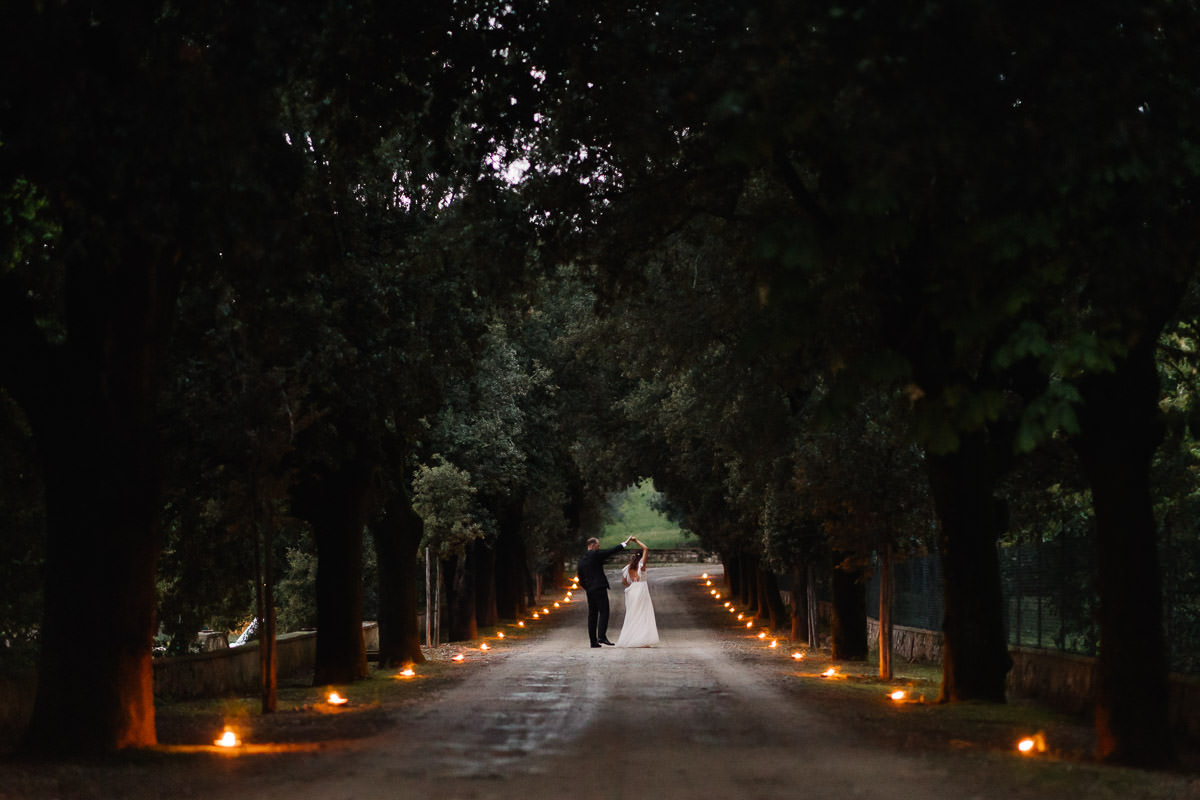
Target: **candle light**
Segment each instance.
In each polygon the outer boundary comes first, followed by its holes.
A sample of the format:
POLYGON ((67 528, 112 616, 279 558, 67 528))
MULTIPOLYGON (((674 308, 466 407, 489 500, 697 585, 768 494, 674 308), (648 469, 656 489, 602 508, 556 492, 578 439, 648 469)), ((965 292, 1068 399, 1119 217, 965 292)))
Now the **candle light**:
POLYGON ((1047 750, 1045 739, 1043 734, 1040 732, 1031 737, 1026 737, 1020 740, 1017 745, 1018 751, 1025 755, 1031 755, 1035 753, 1043 753, 1047 750))
POLYGON ((892 692, 889 696, 893 701, 900 701, 906 698, 906 692, 902 690, 897 690, 892 692))
POLYGON ((334 691, 329 694, 327 698, 328 704, 337 706, 338 705, 342 705, 348 702, 347 698, 342 697, 338 692, 334 691))
POLYGON ((522 620, 517 623, 518 627, 522 628, 525 627, 525 622, 522 620))
POLYGON ((399 676, 404 677, 412 677, 415 675, 415 671, 410 667, 404 669, 400 671, 399 676))
POLYGON ((797 651, 793 652, 791 657, 795 660, 799 661, 804 659, 805 655, 803 652, 797 651))
POLYGON ((765 631, 760 631, 756 636, 760 639, 764 639, 767 635, 765 631))
POLYGON ((542 613, 545 614, 550 614, 549 609, 548 607, 544 607, 542 610, 542 613))
POLYGON ((715 593, 714 595, 715 599, 720 600, 722 595, 719 593, 715 593))
POLYGON ((778 641, 773 639, 770 644, 769 646, 772 648, 776 648, 778 644, 777 642, 778 641))
POLYGON ((707 572, 704 572, 702 575, 702 579, 708 579, 709 576, 707 572))
POLYGON ((490 649, 489 645, 485 642, 480 645, 480 650, 485 651, 486 651, 490 649))
POLYGON ((821 674, 825 677, 833 677, 837 675, 838 671, 836 667, 831 667, 821 674))
POLYGON ((497 633, 498 638, 502 639, 505 638, 505 632, 501 631, 497 633))
POLYGON ((737 618, 739 621, 743 619, 744 618, 744 614, 743 613, 739 613, 737 617, 737 618))
POLYGON ((465 654, 459 653, 452 657, 452 661, 459 662, 463 662, 465 659, 465 654))
POLYGON ((241 743, 230 727, 225 727, 223 733, 220 738, 214 740, 214 745, 222 747, 229 748, 238 747, 241 743))
POLYGON ((534 612, 532 615, 533 619, 540 619, 539 614, 538 612, 534 612))
POLYGON ((747 621, 745 627, 750 628, 754 627, 753 626, 753 621, 747 621))

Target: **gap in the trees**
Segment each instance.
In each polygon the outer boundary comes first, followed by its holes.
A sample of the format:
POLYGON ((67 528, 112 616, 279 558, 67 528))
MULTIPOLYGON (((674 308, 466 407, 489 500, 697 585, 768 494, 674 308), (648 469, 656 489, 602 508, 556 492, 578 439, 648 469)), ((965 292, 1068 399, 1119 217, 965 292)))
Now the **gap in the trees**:
POLYGON ((670 520, 662 510, 662 495, 657 491, 651 478, 645 478, 608 497, 601 537, 601 547, 612 546, 633 535, 652 549, 676 549, 695 546, 696 541, 692 534, 670 520))

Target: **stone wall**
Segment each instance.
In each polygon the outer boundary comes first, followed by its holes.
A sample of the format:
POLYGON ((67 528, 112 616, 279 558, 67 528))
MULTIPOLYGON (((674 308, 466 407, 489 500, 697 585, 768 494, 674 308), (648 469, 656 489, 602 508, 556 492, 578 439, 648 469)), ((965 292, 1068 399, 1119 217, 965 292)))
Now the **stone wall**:
MULTIPOLYGON (((893 658, 907 662, 940 663, 942 655, 942 632, 901 626, 893 626, 893 639, 892 646, 893 658)), ((867 624, 868 646, 873 650, 878 650, 879 625, 878 621, 868 617, 867 624)))
MULTIPOLYGON (((259 653, 258 641, 237 647, 231 647, 193 655, 163 658, 154 660, 155 697, 167 699, 186 699, 256 693, 260 687, 259 653)), ((316 631, 305 631, 280 635, 277 639, 277 674, 279 678, 291 678, 311 673, 315 662, 316 631)), ((378 623, 363 622, 364 639, 367 650, 379 650, 378 623)))

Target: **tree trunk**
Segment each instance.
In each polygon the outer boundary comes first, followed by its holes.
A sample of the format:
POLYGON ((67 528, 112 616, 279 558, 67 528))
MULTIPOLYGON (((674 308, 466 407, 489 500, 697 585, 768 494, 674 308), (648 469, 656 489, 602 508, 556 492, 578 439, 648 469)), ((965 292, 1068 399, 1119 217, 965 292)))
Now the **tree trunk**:
POLYGON ((447 598, 446 609, 446 617, 447 641, 465 641, 477 638, 478 628, 476 622, 475 583, 473 575, 473 566, 467 554, 471 552, 473 548, 467 547, 462 555, 453 556, 446 562, 445 571, 447 577, 445 588, 447 598))
POLYGON ((528 584, 528 569, 523 541, 521 537, 522 515, 522 500, 508 500, 500 505, 497 516, 499 533, 496 544, 495 590, 497 613, 500 619, 520 619, 527 610, 524 587, 528 584))
POLYGON ((808 623, 808 642, 810 647, 815 648, 820 647, 819 623, 819 605, 816 590, 814 566, 810 563, 806 569, 807 578, 806 582, 808 623))
POLYGON ((313 685, 350 683, 369 675, 362 626, 363 587, 362 582, 363 531, 365 526, 370 470, 367 464, 356 461, 343 467, 299 483, 296 507, 312 525, 318 558, 315 590, 317 605, 317 641, 313 685))
POLYGON ((475 587, 476 621, 478 626, 488 628, 497 626, 499 621, 496 597, 497 554, 494 547, 478 539, 469 546, 473 549, 475 587))
POLYGON ((1153 340, 1148 340, 1119 361, 1114 372, 1090 376, 1078 383, 1084 400, 1080 415, 1081 433, 1074 443, 1092 490, 1097 536, 1100 642, 1096 703, 1097 755, 1103 760, 1144 767, 1168 766, 1176 761, 1169 723, 1168 668, 1163 630, 1161 578, 1156 543, 1157 535, 1149 478, 1151 459, 1164 430, 1158 408, 1159 384, 1155 366, 1153 340))
POLYGON ((769 569, 759 568, 758 572, 759 600, 759 607, 766 611, 768 618, 768 623, 772 631, 777 633, 783 628, 784 622, 787 617, 787 610, 783 603, 776 577, 769 569))
MULTIPOLYGON (((833 606, 832 623, 832 658, 839 660, 865 660, 868 650, 866 627, 866 606, 865 587, 861 579, 861 570, 848 570, 839 565, 834 567, 832 581, 833 606)), ((844 554, 834 553, 834 563, 839 564, 843 560, 844 554)))
POLYGON ((1000 507, 994 496, 993 472, 987 447, 1007 446, 986 442, 984 434, 966 434, 956 452, 944 455, 928 455, 925 463, 939 520, 939 550, 943 566, 944 604, 943 678, 940 702, 980 700, 1002 703, 1006 700, 1006 676, 1012 665, 1006 646, 997 542, 1004 528, 1000 507))
POLYGON ((811 647, 813 642, 808 641, 807 619, 808 615, 808 599, 807 572, 805 566, 801 564, 793 567, 792 576, 791 630, 790 637, 793 642, 807 641, 811 647))
POLYGON ((148 747, 156 744, 151 652, 154 629, 156 560, 159 551, 157 494, 153 478, 144 473, 130 442, 98 441, 121 436, 97 429, 90 433, 68 423, 80 436, 71 438, 75 454, 60 453, 46 468, 47 540, 43 620, 39 635, 40 651, 38 688, 25 744, 33 752, 59 754, 100 754, 128 747, 148 747))
POLYGON ((892 608, 894 591, 892 545, 886 544, 880 554, 880 587, 878 617, 879 621, 878 647, 879 651, 879 677, 885 680, 891 680, 893 676, 892 661, 893 633, 892 608))
POLYGON ((409 492, 402 490, 393 496, 387 505, 383 516, 374 527, 374 540, 378 570, 380 666, 401 667, 425 662, 420 645, 420 633, 417 615, 417 556, 423 533, 423 520, 412 508, 409 492))
MULTIPOLYGON (((50 355, 31 318, 24 329, 31 341, 7 339, 4 348, 19 347, 17 355, 36 360, 3 379, 32 424, 45 483, 46 547, 43 619, 40 629, 39 681, 31 721, 24 744, 29 751, 48 754, 94 754, 156 745, 151 644, 155 633, 156 571, 160 548, 161 468, 155 409, 162 365, 177 288, 169 267, 160 270, 131 254, 119 253, 117 265, 91 262, 68 265, 66 304, 69 338, 63 350, 50 355)), ((12 314, 7 323, 22 322, 12 314)))

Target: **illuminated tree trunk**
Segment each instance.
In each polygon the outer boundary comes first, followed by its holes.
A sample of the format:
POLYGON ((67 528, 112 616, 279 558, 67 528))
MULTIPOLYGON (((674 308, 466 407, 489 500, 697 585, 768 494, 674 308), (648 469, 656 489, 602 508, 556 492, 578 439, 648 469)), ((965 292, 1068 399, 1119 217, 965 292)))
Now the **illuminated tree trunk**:
POLYGON ((997 543, 1003 527, 999 505, 994 496, 993 470, 985 434, 965 434, 957 451, 943 455, 927 454, 926 467, 939 520, 939 551, 943 567, 944 602, 943 677, 940 702, 980 700, 1002 703, 1006 701, 1006 676, 1012 665, 1006 643, 997 543))
POLYGON ((1159 386, 1155 365, 1153 339, 1147 340, 1118 362, 1114 372, 1091 376, 1078 383, 1084 400, 1080 415, 1081 431, 1075 446, 1091 488, 1095 513, 1098 563, 1100 646, 1095 716, 1098 756, 1104 760, 1139 766, 1165 766, 1175 762, 1168 712, 1168 669, 1163 631, 1161 578, 1156 545, 1157 534, 1150 488, 1150 462, 1163 430, 1158 408, 1159 386))

